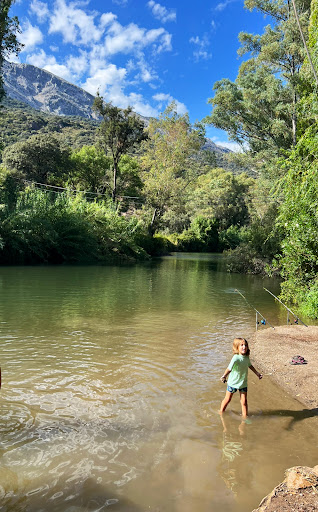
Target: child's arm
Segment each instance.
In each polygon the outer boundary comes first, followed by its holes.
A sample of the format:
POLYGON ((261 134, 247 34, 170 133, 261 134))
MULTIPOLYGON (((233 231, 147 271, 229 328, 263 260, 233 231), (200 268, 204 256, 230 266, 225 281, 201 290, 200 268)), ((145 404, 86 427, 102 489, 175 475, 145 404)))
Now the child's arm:
POLYGON ((263 375, 258 372, 253 366, 254 365, 250 365, 249 368, 250 369, 256 374, 259 379, 262 379, 263 375))
POLYGON ((223 374, 223 375, 220 379, 224 384, 227 380, 227 376, 230 374, 230 370, 227 368, 223 374))

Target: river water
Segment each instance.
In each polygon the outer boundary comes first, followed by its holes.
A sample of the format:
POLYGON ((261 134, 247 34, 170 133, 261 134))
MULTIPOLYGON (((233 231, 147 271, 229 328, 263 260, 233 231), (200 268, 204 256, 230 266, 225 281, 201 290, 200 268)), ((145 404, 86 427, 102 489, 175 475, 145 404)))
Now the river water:
POLYGON ((274 325, 286 323, 286 313, 263 288, 279 293, 279 284, 276 280, 226 273, 220 256, 183 254, 170 256, 147 264, 125 267, 0 267, 1 361, 3 384, 0 396, 0 510, 19 512, 149 511, 158 512, 247 512, 256 507, 263 496, 282 480, 286 468, 298 464, 312 466, 316 464, 317 418, 275 386, 266 374, 261 382, 250 371, 249 382, 250 423, 241 423, 239 397, 234 397, 222 421, 217 412, 226 388, 219 380, 230 359, 233 338, 239 336, 250 337, 255 330, 255 313, 234 289, 239 289, 253 305, 274 325))

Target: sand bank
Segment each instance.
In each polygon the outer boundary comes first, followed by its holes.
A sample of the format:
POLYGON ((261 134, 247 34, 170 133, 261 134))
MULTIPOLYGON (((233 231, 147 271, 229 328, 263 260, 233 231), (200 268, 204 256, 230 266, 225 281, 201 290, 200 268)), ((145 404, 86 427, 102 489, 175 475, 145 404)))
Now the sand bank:
POLYGON ((290 326, 280 326, 273 328, 268 328, 257 331, 251 341, 252 355, 252 359, 256 367, 260 369, 265 376, 270 376, 275 382, 296 399, 310 409, 318 408, 318 326, 311 326, 307 327, 300 325, 294 325, 290 326), (308 364, 298 365, 291 365, 292 358, 296 355, 303 356, 308 364))

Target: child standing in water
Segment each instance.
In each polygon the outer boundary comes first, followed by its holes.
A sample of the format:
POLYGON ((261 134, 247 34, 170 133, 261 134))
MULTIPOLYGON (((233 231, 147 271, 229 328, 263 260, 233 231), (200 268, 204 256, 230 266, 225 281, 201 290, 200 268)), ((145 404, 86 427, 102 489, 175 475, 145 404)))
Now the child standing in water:
POLYGON ((227 382, 227 377, 229 374, 227 389, 224 400, 222 401, 219 413, 223 413, 226 409, 231 400, 234 393, 239 389, 242 412, 242 417, 245 418, 248 416, 247 389, 247 379, 248 369, 251 369, 260 380, 262 376, 252 365, 249 358, 250 350, 247 341, 243 338, 235 338, 233 344, 233 349, 234 355, 229 365, 220 380, 224 383, 227 382))

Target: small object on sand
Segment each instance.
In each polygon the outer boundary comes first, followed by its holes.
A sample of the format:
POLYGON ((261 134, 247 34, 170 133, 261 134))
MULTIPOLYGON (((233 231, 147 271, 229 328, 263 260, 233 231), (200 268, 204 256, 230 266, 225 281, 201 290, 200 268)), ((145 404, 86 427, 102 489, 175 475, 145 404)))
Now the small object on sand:
POLYGON ((293 357, 292 360, 290 364, 294 365, 298 365, 307 364, 307 361, 301 356, 297 355, 293 357))
POLYGON ((300 356, 301 355, 296 355, 295 357, 294 355, 292 359, 295 360, 300 360, 304 361, 305 360, 304 357, 300 356))

